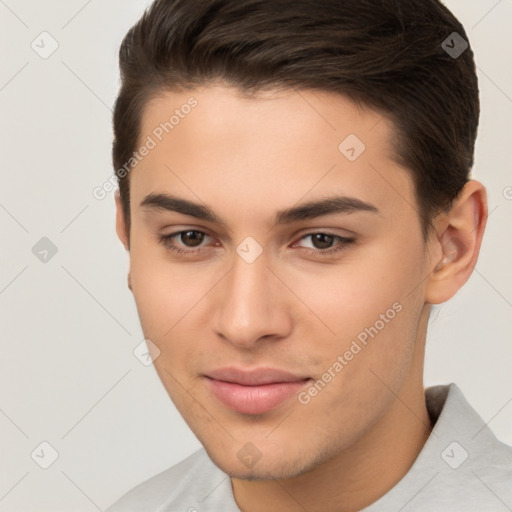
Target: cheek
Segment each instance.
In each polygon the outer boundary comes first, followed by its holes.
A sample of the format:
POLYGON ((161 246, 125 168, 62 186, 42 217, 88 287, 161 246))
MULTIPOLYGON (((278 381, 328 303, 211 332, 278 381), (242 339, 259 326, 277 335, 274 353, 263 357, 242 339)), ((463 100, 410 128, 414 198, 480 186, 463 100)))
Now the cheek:
POLYGON ((395 320, 397 308, 411 300, 410 292, 421 282, 421 269, 418 263, 419 255, 407 254, 399 240, 394 243, 375 244, 371 247, 362 248, 349 255, 338 264, 320 267, 313 272, 305 271, 289 272, 286 281, 294 284, 294 291, 303 301, 311 313, 307 328, 314 329, 326 339, 331 342, 337 339, 346 340, 358 335, 361 331, 374 325, 384 315, 386 327, 395 320))
POLYGON ((132 286, 132 290, 143 330, 146 337, 159 339, 167 335, 172 335, 172 331, 179 326, 179 322, 201 299, 207 292, 209 287, 207 282, 197 280, 187 266, 173 263, 159 244, 134 226, 132 233, 132 244, 130 254, 130 270, 132 286))
POLYGON ((409 242, 404 239, 397 238, 389 242, 385 240, 359 251, 356 257, 347 257, 340 265, 326 267, 312 279, 311 275, 302 274, 293 276, 297 295, 304 298, 309 309, 315 313, 303 326, 308 332, 308 337, 315 340, 314 353, 322 363, 317 369, 322 373, 333 367, 340 355, 343 359, 343 370, 338 366, 335 388, 343 387, 345 391, 352 390, 354 397, 358 396, 363 388, 375 391, 383 386, 377 376, 395 386, 403 378, 411 365, 415 343, 419 317, 423 304, 419 286, 422 276, 420 241, 409 242))

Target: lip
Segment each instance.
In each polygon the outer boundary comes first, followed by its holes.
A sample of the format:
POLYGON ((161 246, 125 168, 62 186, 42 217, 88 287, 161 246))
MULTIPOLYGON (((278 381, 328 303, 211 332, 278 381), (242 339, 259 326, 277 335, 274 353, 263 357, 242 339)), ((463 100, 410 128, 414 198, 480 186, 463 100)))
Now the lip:
POLYGON ((262 368, 250 371, 246 371, 231 367, 212 371, 205 375, 211 393, 227 407, 237 412, 245 414, 261 414, 273 409, 300 391, 311 379, 308 377, 298 376, 283 370, 268 368, 262 368))

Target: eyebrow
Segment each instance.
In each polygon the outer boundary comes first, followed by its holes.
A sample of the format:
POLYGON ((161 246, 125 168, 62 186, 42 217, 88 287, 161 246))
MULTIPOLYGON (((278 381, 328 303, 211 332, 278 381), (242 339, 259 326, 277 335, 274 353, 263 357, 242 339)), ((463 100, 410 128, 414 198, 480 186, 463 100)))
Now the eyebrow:
MULTIPOLYGON (((308 220, 331 214, 349 214, 357 212, 368 212, 376 214, 381 214, 377 207, 367 202, 351 197, 336 195, 304 203, 277 212, 275 217, 274 226, 289 224, 299 221, 308 220)), ((150 211, 171 211, 194 217, 201 220, 217 224, 229 230, 225 222, 217 216, 213 210, 206 206, 166 193, 149 193, 140 204, 140 207, 150 211)))

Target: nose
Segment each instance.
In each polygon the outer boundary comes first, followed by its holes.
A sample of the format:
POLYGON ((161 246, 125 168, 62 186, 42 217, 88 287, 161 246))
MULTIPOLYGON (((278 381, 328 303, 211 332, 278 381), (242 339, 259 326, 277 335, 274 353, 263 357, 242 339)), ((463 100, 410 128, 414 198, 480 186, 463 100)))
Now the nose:
POLYGON ((289 298, 286 294, 286 288, 270 269, 266 258, 262 255, 250 264, 236 254, 233 267, 222 281, 215 314, 216 318, 215 327, 218 335, 232 344, 239 348, 248 349, 254 348, 263 339, 281 339, 287 336, 292 328, 292 320, 289 307, 289 298))

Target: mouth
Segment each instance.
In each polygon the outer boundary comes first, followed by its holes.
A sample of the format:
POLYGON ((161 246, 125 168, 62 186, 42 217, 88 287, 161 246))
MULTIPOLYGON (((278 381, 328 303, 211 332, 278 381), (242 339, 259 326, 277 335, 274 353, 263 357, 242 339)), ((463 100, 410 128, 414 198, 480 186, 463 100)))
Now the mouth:
POLYGON ((223 405, 236 412, 255 415, 262 414, 275 408, 296 394, 312 380, 311 378, 294 375, 286 371, 266 368, 249 371, 245 371, 234 368, 224 368, 226 369, 215 370, 205 375, 206 382, 210 391, 223 405))

